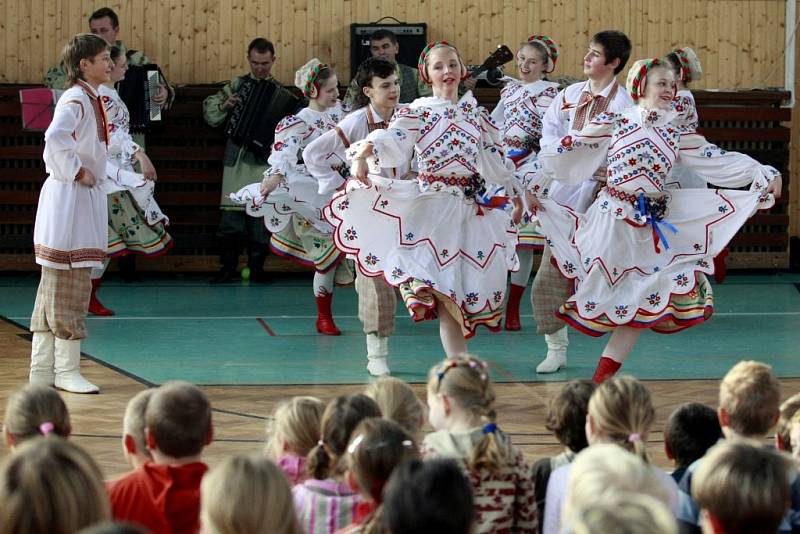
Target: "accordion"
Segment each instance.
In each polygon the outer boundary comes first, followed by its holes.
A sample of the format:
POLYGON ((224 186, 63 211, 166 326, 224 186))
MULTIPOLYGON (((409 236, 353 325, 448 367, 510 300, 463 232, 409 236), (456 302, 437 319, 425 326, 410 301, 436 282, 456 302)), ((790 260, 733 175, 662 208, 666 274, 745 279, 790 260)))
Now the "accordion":
POLYGON ((272 144, 274 140, 275 130, 278 124, 282 119, 296 111, 302 100, 273 80, 258 80, 248 77, 239 88, 236 94, 241 98, 230 114, 226 130, 226 136, 235 144, 246 149, 254 155, 266 161, 272 144))
POLYGON ((153 63, 144 65, 130 65, 124 79, 117 83, 117 90, 121 98, 126 105, 130 115, 130 121, 129 128, 132 133, 143 133, 150 129, 161 121, 161 107, 152 100, 157 94, 163 78, 159 67, 153 63))

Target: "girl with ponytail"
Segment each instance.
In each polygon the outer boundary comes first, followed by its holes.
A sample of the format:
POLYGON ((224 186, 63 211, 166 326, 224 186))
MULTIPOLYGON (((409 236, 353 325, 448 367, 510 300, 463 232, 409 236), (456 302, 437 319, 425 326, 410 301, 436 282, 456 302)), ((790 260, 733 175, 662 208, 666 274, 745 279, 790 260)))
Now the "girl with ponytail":
POLYGON ((427 396, 430 423, 436 431, 426 436, 423 442, 423 457, 428 458, 451 458, 459 461, 472 483, 477 514, 475 533, 499 531, 537 532, 537 518, 533 483, 530 469, 521 452, 511 444, 510 439, 498 428, 494 404, 496 399, 486 362, 472 356, 463 355, 445 360, 431 369, 428 379, 427 396))

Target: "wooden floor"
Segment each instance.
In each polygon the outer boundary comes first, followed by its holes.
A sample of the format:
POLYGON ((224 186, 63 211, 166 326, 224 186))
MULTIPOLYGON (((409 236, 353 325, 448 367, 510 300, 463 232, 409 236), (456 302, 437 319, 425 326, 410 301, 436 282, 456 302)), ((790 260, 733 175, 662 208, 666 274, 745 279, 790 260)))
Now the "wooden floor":
MULTIPOLYGON (((363 385, 343 385, 339 386, 232 386, 204 388, 214 407, 215 442, 206 450, 206 460, 212 465, 229 454, 259 451, 263 448, 266 421, 278 401, 299 394, 312 394, 326 400, 338 394, 356 392, 363 389, 363 385)), ((92 361, 83 360, 82 371, 86 377, 103 388, 101 395, 62 394, 71 412, 74 435, 72 439, 89 450, 100 464, 107 478, 114 478, 128 469, 123 457, 120 438, 124 409, 128 399, 146 386, 114 370, 92 361)), ((531 460, 556 453, 560 446, 544 427, 547 399, 560 388, 560 383, 501 384, 497 385, 499 423, 531 460)), ((668 470, 670 466, 663 452, 662 431, 666 418, 675 407, 685 402, 696 401, 716 406, 717 381, 705 380, 670 381, 647 381, 653 393, 657 410, 657 420, 647 442, 653 462, 668 470)), ((30 348, 30 342, 24 337, 25 331, 14 324, 0 322, 0 344, 3 348, 3 356, 0 360, 0 409, 4 415, 7 397, 17 387, 27 382, 30 348)), ((800 379, 787 379, 783 382, 785 398, 800 390, 800 379)), ((8 450, 3 443, 0 447, 0 455, 6 457, 8 450)), ((416 386, 420 396, 424 399, 423 386, 416 386)))

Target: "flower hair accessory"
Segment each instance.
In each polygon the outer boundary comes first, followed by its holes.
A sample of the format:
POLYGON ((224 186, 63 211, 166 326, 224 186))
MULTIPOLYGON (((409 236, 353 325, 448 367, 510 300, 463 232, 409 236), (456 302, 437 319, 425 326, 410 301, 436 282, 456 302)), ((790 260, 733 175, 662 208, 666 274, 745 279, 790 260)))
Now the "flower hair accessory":
POLYGON ((441 369, 437 373, 437 378, 439 383, 441 382, 448 370, 449 370, 458 366, 458 362, 455 360, 447 360, 443 365, 441 369))
POLYGON ((640 441, 642 441, 642 436, 638 433, 632 433, 627 437, 627 441, 630 443, 634 443, 640 441))
POLYGON ((436 48, 443 47, 448 47, 454 50, 458 56, 462 69, 461 76, 462 80, 466 77, 467 73, 460 55, 456 47, 452 45, 446 40, 439 41, 434 41, 425 46, 420 55, 418 61, 418 69, 421 78, 425 83, 430 84, 430 80, 426 71, 425 65, 425 61, 429 53, 436 48))
POLYGON ((497 432, 498 428, 496 424, 494 423, 488 423, 482 427, 482 433, 485 434, 493 434, 497 432))
POLYGON ((644 95, 645 84, 647 73, 654 67, 663 65, 663 61, 657 58, 645 59, 636 61, 630 69, 627 78, 626 87, 632 99, 636 102, 644 95))
POLYGON ((543 35, 531 35, 526 42, 530 43, 539 43, 544 46, 547 51, 547 66, 544 72, 547 73, 551 73, 555 69, 555 65, 559 56, 559 52, 557 44, 550 37, 543 35))
POLYGON ((47 436, 49 433, 54 431, 55 427, 53 423, 48 421, 40 424, 39 428, 40 432, 43 436, 47 436))
POLYGON ((305 96, 313 99, 318 95, 319 89, 317 82, 320 72, 329 66, 316 58, 313 58, 295 72, 295 86, 300 89, 305 96))
POLYGON ((688 47, 674 49, 673 53, 677 56, 680 63, 680 73, 681 81, 687 83, 700 80, 702 76, 702 67, 696 54, 692 48, 688 47))

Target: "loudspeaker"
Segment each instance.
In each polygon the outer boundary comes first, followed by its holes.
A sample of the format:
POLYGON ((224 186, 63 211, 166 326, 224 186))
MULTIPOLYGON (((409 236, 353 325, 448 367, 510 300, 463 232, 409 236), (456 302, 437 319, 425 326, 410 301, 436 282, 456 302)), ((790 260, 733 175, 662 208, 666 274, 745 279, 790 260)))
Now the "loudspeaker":
POLYGON ((427 23, 395 23, 389 24, 378 21, 374 23, 351 23, 351 79, 354 77, 361 63, 370 57, 370 35, 380 29, 386 29, 391 31, 396 35, 399 46, 398 62, 416 68, 420 53, 427 44, 427 23))

